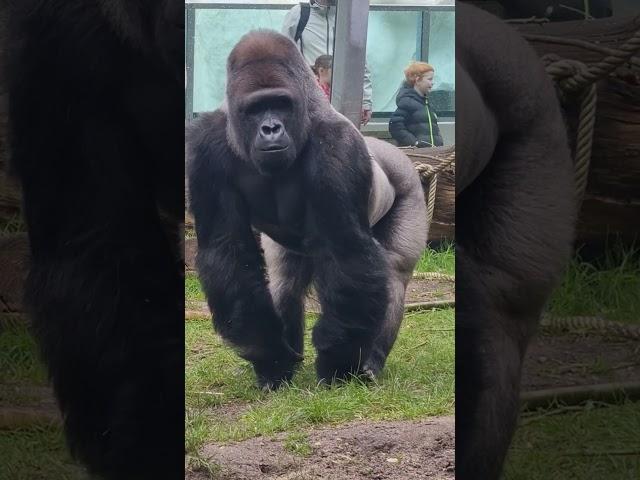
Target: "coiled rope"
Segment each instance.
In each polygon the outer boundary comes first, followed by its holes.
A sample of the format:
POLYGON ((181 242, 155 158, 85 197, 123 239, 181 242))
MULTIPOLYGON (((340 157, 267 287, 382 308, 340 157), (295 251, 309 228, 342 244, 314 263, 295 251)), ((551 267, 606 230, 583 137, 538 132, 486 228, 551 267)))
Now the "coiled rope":
POLYGON ((420 177, 422 184, 428 184, 427 205, 427 230, 429 232, 434 213, 438 174, 448 168, 450 168, 455 172, 455 145, 437 155, 422 153, 414 153, 417 147, 399 147, 399 149, 405 151, 406 154, 414 159, 423 159, 430 160, 436 164, 434 165, 424 162, 414 162, 414 166, 420 177))
POLYGON ((575 39, 563 39, 554 36, 526 34, 522 36, 527 40, 566 44, 588 48, 606 55, 603 59, 598 62, 588 65, 578 60, 564 59, 555 54, 544 55, 541 59, 545 66, 546 71, 559 87, 562 93, 561 102, 566 103, 571 98, 575 98, 579 103, 578 123, 574 156, 575 196, 577 206, 580 208, 586 189, 591 158, 593 141, 593 135, 596 117, 597 91, 596 83, 611 73, 617 68, 625 63, 640 64, 634 55, 640 51, 640 28, 619 48, 610 48, 575 39))

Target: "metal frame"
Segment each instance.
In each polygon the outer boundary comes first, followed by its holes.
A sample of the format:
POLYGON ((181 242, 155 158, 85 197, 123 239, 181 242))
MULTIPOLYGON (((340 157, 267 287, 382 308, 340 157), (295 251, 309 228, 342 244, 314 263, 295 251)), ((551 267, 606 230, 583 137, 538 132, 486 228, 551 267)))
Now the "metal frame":
MULTIPOLYGON (((254 9, 258 8, 279 9, 289 9, 298 2, 281 2, 259 1, 247 2, 243 0, 229 0, 225 1, 213 0, 204 0, 200 1, 194 0, 185 0, 185 9, 198 9, 219 8, 242 9, 254 9)), ((396 3, 392 4, 378 3, 370 3, 369 10, 400 10, 404 11, 411 10, 422 10, 426 9, 435 10, 455 10, 455 4, 454 0, 423 0, 419 4, 413 3, 396 3)))
POLYGON ((193 118, 193 107, 194 85, 194 72, 195 66, 194 62, 195 46, 195 9, 185 9, 185 24, 186 28, 185 32, 186 36, 185 43, 185 60, 186 76, 185 99, 185 118, 189 123, 193 118))
POLYGON ((362 85, 365 69, 365 60, 369 5, 369 0, 359 0, 355 2, 337 2, 335 34, 334 39, 333 73, 331 91, 331 103, 337 111, 344 114, 358 129, 361 123, 362 107, 362 85), (341 49, 335 50, 336 44, 341 45, 341 49))

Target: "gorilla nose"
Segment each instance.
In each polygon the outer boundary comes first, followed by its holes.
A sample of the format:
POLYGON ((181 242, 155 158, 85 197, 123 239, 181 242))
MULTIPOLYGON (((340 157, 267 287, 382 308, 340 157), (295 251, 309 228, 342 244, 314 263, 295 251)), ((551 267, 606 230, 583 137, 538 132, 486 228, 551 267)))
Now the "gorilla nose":
POLYGON ((282 138, 284 133, 284 127, 282 123, 276 120, 271 120, 263 123, 260 127, 260 137, 264 140, 271 142, 276 142, 282 138))

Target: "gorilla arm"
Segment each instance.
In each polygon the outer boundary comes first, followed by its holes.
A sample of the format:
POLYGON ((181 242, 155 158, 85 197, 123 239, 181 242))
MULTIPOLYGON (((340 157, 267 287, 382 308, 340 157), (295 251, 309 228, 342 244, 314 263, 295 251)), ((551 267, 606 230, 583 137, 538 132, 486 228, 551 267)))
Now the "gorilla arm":
POLYGON ((192 212, 194 216, 198 242, 197 267, 200 279, 213 315, 214 326, 223 338, 234 346, 242 357, 252 362, 262 384, 289 371, 300 358, 283 339, 283 323, 276 313, 266 284, 264 260, 260 252, 250 225, 248 210, 242 197, 227 179, 228 171, 235 162, 241 162, 228 147, 225 135, 226 116, 221 112, 203 115, 193 123, 187 133, 189 149, 188 177, 192 212))
POLYGON ((370 158, 362 137, 348 121, 315 126, 310 158, 306 166, 305 179, 311 229, 312 248, 317 289, 323 313, 313 332, 313 339, 318 353, 316 367, 319 378, 328 380, 335 376, 339 377, 358 372, 369 353, 373 339, 383 321, 387 302, 387 261, 380 246, 373 238, 369 224, 369 200, 373 176, 370 158))

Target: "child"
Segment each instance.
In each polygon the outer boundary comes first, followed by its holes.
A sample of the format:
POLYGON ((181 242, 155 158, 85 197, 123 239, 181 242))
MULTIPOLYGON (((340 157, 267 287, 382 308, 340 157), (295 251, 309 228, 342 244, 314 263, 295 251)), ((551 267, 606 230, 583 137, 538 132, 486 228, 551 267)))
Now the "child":
POLYGON ((437 123, 437 117, 430 107, 427 96, 433 86, 434 68, 426 62, 413 62, 404 70, 405 80, 396 97, 397 110, 392 114, 389 124, 389 130, 393 138, 397 141, 399 146, 433 147, 444 145, 437 123))
POLYGON ((316 58, 315 64, 311 67, 315 75, 319 85, 329 100, 331 95, 332 64, 332 55, 322 55, 316 58))

